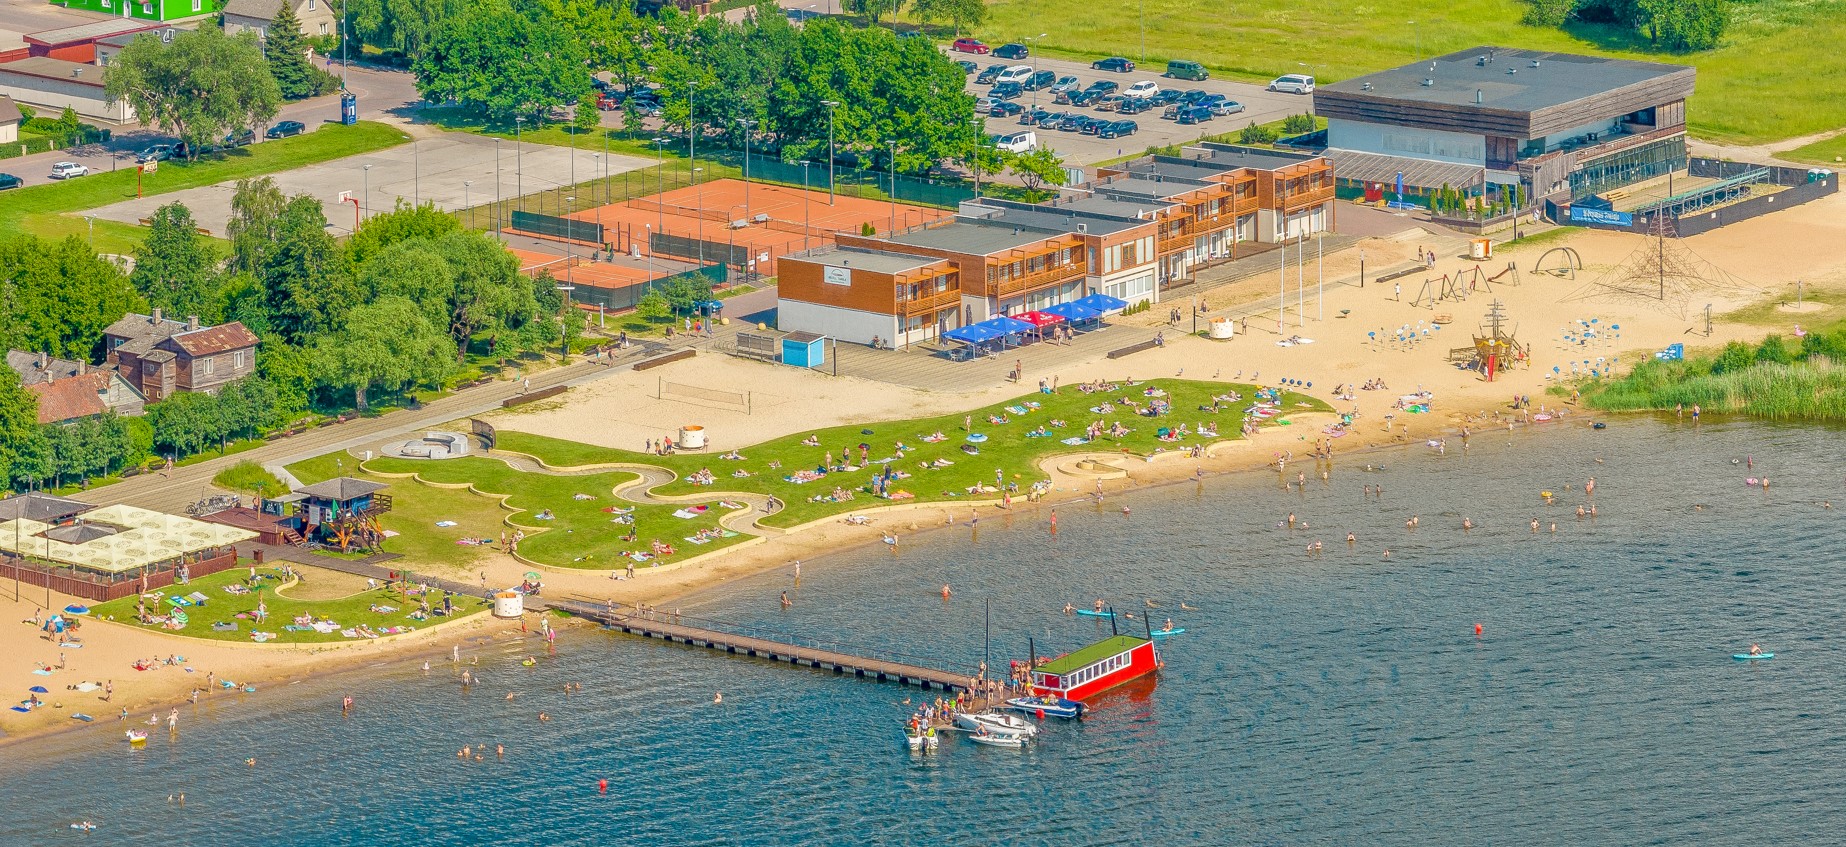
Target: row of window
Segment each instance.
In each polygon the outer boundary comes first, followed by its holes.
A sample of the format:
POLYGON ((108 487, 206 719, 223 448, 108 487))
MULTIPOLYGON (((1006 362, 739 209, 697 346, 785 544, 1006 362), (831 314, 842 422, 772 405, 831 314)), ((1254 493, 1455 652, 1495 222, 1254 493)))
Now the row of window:
POLYGON ((989 282, 995 283, 1021 277, 1031 276, 1040 272, 1064 267, 1079 262, 1078 248, 1072 247, 1032 257, 1025 260, 1002 265, 989 266, 988 270, 989 282))
POLYGON ((1129 654, 1120 654, 1097 664, 1080 670, 1065 677, 1065 689, 1074 688, 1107 674, 1125 667, 1129 664, 1129 654))

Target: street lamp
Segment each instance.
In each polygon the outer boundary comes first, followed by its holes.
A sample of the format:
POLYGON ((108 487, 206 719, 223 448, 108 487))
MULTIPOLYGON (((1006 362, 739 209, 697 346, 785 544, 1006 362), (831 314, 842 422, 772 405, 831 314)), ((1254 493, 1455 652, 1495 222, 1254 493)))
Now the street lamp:
POLYGON ((822 105, 826 107, 828 111, 829 130, 828 135, 828 144, 829 206, 834 205, 835 197, 835 166, 834 143, 835 108, 841 104, 835 101, 822 101, 822 105))
POLYGON ((496 233, 500 231, 500 226, 502 210, 501 201, 501 180, 500 147, 501 139, 495 137, 495 205, 493 218, 496 233))
POLYGON ((94 252, 94 216, 85 215, 85 220, 88 225, 89 241, 89 245, 92 252, 94 252))
POLYGON ((413 205, 420 205, 420 150, 416 142, 411 136, 401 135, 401 139, 412 141, 413 153, 413 205))
POLYGON ((525 121, 523 116, 515 117, 516 125, 516 197, 520 210, 523 211, 523 149, 521 145, 522 126, 525 121))
POLYGON ((895 163, 897 152, 897 141, 893 140, 889 144, 891 152, 889 172, 890 172, 890 198, 891 224, 889 232, 895 232, 896 197, 895 190, 895 163))
MULTIPOLYGON (((472 181, 464 181, 464 200, 463 209, 466 210, 470 209, 470 190, 472 185, 472 181)), ((470 216, 472 219, 472 215, 470 212, 470 216)))
POLYGON ((744 198, 744 210, 747 218, 749 214, 749 191, 750 181, 749 170, 750 148, 750 130, 756 122, 749 119, 739 118, 738 122, 742 129, 745 156, 743 162, 744 198))
MULTIPOLYGON (((1037 51, 1033 51, 1031 55, 1033 60, 1034 82, 1036 83, 1036 75, 1039 69, 1039 56, 1037 51)), ((1037 107, 1037 99, 1039 87, 1035 84, 1033 91, 1032 105, 1035 110, 1037 107)), ((1046 33, 1040 33, 1038 36, 1025 38, 1024 41, 1029 42, 1033 42, 1039 39, 1046 37, 1046 33)), ((1141 61, 1145 61, 1145 55, 1141 61)))
POLYGON ((373 165, 371 164, 366 164, 362 166, 363 171, 364 197, 364 215, 361 217, 369 217, 369 172, 373 165))
POLYGON ((983 145, 982 137, 982 120, 976 117, 970 119, 969 123, 976 128, 975 146, 971 157, 971 161, 974 179, 974 194, 976 199, 981 198, 980 165, 979 155, 983 145))
MULTIPOLYGON (((657 137, 653 139, 657 149, 657 167, 656 172, 659 189, 656 199, 658 225, 657 230, 664 233, 664 207, 663 202, 660 198, 664 193, 664 176, 663 153, 664 145, 668 140, 663 137, 657 137)), ((649 246, 649 252, 651 258, 653 250, 650 237, 649 246)))
POLYGON ((695 106, 694 92, 697 86, 696 81, 687 85, 688 112, 687 121, 687 130, 690 162, 695 166, 692 170, 693 176, 693 184, 697 185, 697 174, 700 169, 696 167, 695 106))

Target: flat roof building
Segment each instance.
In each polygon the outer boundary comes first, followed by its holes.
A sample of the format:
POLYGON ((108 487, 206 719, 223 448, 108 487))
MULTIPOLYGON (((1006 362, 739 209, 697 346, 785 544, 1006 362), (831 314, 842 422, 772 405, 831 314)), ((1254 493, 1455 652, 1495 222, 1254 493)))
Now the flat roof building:
POLYGON ((1687 66, 1521 49, 1478 47, 1319 87, 1315 95, 1315 112, 1328 120, 1327 153, 1346 182, 1393 185, 1401 172, 1407 188, 1521 186, 1527 200, 1569 193, 1573 197, 1649 178, 1685 165, 1685 101, 1694 91, 1695 70, 1687 66))

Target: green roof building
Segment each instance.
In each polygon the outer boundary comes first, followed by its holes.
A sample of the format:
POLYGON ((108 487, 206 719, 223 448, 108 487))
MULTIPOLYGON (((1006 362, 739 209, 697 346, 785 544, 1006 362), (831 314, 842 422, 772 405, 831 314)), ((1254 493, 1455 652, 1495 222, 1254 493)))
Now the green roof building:
POLYGON ((160 22, 165 22, 218 13, 221 5, 220 0, 65 0, 68 8, 85 10, 118 17, 160 22))

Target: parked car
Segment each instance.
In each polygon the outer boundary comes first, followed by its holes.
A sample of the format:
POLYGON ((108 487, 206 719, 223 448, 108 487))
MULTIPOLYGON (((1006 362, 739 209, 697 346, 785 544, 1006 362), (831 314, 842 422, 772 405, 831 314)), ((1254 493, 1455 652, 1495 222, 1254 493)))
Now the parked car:
POLYGON ((1160 89, 1157 83, 1148 80, 1144 80, 1132 84, 1125 90, 1125 94, 1132 97, 1151 97, 1158 93, 1160 89))
POLYGON ((1135 63, 1122 57, 1109 57, 1092 63, 1091 69, 1123 73, 1129 73, 1135 71, 1135 63))
POLYGON ((1011 100, 1022 96, 1024 92, 1023 88, 1017 83, 1000 83, 993 86, 989 91, 989 96, 1001 100, 1011 100))
POLYGON ((989 96, 984 95, 977 97, 975 108, 976 114, 990 114, 994 104, 1002 101, 989 96))
POLYGON ((1094 104, 1094 108, 1099 111, 1106 112, 1113 112, 1118 110, 1124 101, 1128 99, 1126 95, 1116 93, 1105 95, 1098 99, 1094 104))
POLYGON ((1064 112, 1051 112, 1037 118, 1036 125, 1040 128, 1048 130, 1058 129, 1066 121, 1072 116, 1068 113, 1064 112))
POLYGON ((1155 107, 1150 98, 1138 97, 1129 97, 1122 102, 1116 111, 1123 115, 1130 115, 1146 112, 1155 107))
POLYGON ((992 84, 996 79, 1008 66, 1005 63, 991 65, 984 69, 976 76, 975 81, 976 85, 985 85, 992 84))
POLYGON ((0 173, 0 190, 19 188, 24 184, 22 179, 13 175, 4 173, 0 173))
POLYGON ((994 49, 992 55, 1002 58, 1014 60, 1023 59, 1029 57, 1029 50, 1025 45, 1017 43, 1009 43, 994 49))
POLYGON ((1179 102, 1184 93, 1176 89, 1163 89, 1148 99, 1153 106, 1162 107, 1179 102))
POLYGON ((1018 115, 1024 112, 1024 106, 1011 100, 1002 99, 994 101, 989 110, 989 116, 998 118, 1018 115))
POLYGON ((1214 116, 1209 108, 1195 105, 1180 108, 1175 120, 1181 125, 1206 123, 1214 116))
POLYGON ((277 139, 300 134, 305 131, 305 126, 302 122, 291 120, 284 120, 270 127, 264 134, 266 139, 277 139))
POLYGON ((1098 120, 1089 116, 1078 114, 1071 114, 1058 123, 1058 130, 1066 132, 1081 132, 1085 126, 1098 120))
POLYGON ((972 74, 976 72, 978 68, 977 63, 967 60, 957 60, 956 64, 962 68, 965 74, 972 74))
POLYGON ((223 148, 231 148, 247 146, 255 142, 255 132, 250 129, 235 130, 224 137, 219 146, 223 148))
POLYGON ((611 111, 619 108, 621 101, 619 97, 611 93, 600 93, 597 98, 597 108, 601 111, 611 111))
POLYGON ((1315 81, 1313 76, 1299 74, 1287 74, 1277 78, 1268 85, 1267 89, 1271 91, 1299 94, 1313 94, 1315 87, 1315 81))
POLYGON ((917 30, 906 30, 898 33, 897 38, 904 39, 925 38, 925 34, 917 30))
POLYGON ((1186 60, 1170 60, 1164 76, 1168 78, 1201 81, 1209 78, 1209 74, 1203 66, 1198 62, 1186 60))
POLYGON ((1100 96, 1116 92, 1120 88, 1114 81, 1101 80, 1090 83, 1084 90, 1092 93, 1097 96, 1100 96))
POLYGON ((157 144, 146 148, 137 155, 136 160, 137 164, 145 164, 149 162, 170 160, 173 156, 174 148, 171 144, 157 144))
POLYGON ((1115 138, 1133 135, 1138 129, 1138 124, 1132 120, 1117 120, 1108 122, 1099 127, 1097 134, 1099 138, 1115 138))
POLYGON ((58 162, 53 165, 50 172, 50 177, 54 179, 63 179, 74 178, 88 175, 90 171, 87 167, 81 164, 70 162, 58 162))
POLYGON ((1023 111, 1020 116, 1019 123, 1023 125, 1032 126, 1038 125, 1054 113, 1042 108, 1035 108, 1023 111))
POLYGON ((1022 84, 1032 78, 1034 72, 1030 65, 1012 65, 1005 68, 995 79, 995 83, 1009 83, 1022 84))
POLYGON ((1228 116, 1246 111, 1244 105, 1236 101, 1227 99, 1221 99, 1206 106, 1213 111, 1214 116, 1228 116))
POLYGON ((1195 104, 1206 97, 1210 96, 1209 92, 1199 89, 1191 89, 1184 92, 1179 102, 1189 105, 1195 104))
POLYGON ((1090 118, 1079 129, 1080 134, 1087 135, 1096 135, 1104 124, 1109 123, 1111 119, 1105 118, 1090 118))
POLYGON ((1067 75, 1058 78, 1054 85, 1051 86, 1050 91, 1055 94, 1078 90, 1083 86, 1080 81, 1076 76, 1067 75))
POLYGON ((1020 84, 1027 90, 1038 90, 1048 88, 1056 82, 1057 76, 1052 70, 1037 71, 1027 80, 1020 84))
POLYGON ((626 98, 625 105, 631 111, 647 117, 659 117, 662 112, 662 105, 657 96, 650 91, 644 91, 626 98))
POLYGON ((952 51, 980 55, 990 54, 991 49, 978 39, 970 38, 958 38, 951 45, 952 51))
POLYGON ((1037 148, 1038 144, 1036 133, 1031 131, 1017 131, 996 136, 994 142, 996 148, 1003 151, 1015 153, 1027 153, 1037 148))

